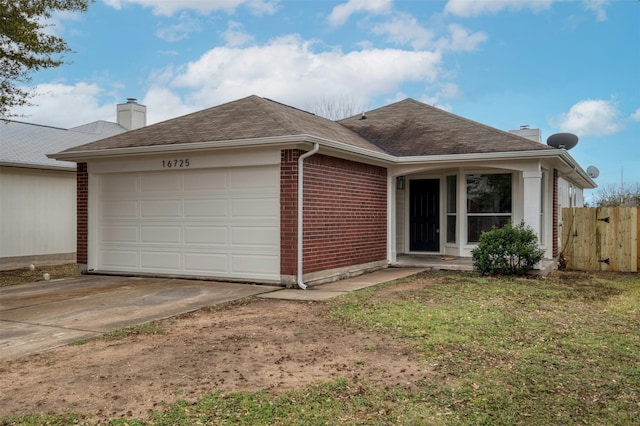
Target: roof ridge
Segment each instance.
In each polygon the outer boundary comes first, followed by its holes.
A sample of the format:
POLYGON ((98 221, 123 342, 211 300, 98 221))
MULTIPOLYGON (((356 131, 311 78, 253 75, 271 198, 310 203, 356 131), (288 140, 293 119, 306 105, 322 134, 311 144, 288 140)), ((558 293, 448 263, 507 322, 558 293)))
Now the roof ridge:
POLYGON ((0 121, 5 123, 15 123, 33 126, 49 128, 59 130, 68 130, 70 129, 50 125, 46 125, 42 124, 25 122, 24 121, 14 120, 3 118, 1 118, 0 121))
POLYGON ((547 146, 543 144, 532 140, 523 136, 482 123, 463 116, 423 102, 418 101, 412 98, 405 98, 405 99, 398 101, 376 109, 382 110, 397 104, 407 103, 411 103, 423 108, 428 108, 438 113, 448 115, 452 118, 466 122, 476 126, 480 126, 488 130, 499 132, 512 137, 520 139, 533 146, 547 146))
POLYGON ((280 127, 289 132, 295 131, 295 128, 286 120, 286 116, 280 111, 275 109, 274 106, 286 106, 286 105, 272 100, 255 95, 245 98, 257 104, 259 103, 268 107, 266 108, 260 108, 259 112, 263 114, 274 122, 280 127))

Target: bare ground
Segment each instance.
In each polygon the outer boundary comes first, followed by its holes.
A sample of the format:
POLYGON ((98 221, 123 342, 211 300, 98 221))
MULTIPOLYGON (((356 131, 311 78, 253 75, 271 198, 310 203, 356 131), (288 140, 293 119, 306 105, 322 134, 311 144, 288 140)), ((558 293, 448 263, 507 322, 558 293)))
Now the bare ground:
MULTIPOLYGON (((412 359, 410 352, 402 343, 387 336, 350 329, 330 320, 325 303, 248 299, 216 309, 203 310, 160 322, 163 334, 130 336, 117 340, 94 340, 82 345, 62 347, 40 354, 0 363, 0 417, 34 413, 60 413, 68 411, 86 414, 89 420, 99 421, 119 417, 147 418, 151 411, 161 410, 163 405, 180 399, 195 400, 204 395, 219 390, 224 392, 265 390, 275 394, 317 382, 344 378, 365 381, 382 387, 399 385, 410 390, 416 381, 433 377, 428 365, 412 359)), ((385 291, 386 297, 396 297, 394 291, 385 291)))

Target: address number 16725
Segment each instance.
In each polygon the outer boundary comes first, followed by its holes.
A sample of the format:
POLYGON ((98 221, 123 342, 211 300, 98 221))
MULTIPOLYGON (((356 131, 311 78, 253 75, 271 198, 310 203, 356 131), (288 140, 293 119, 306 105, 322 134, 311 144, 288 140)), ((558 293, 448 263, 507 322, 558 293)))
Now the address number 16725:
POLYGON ((172 159, 168 160, 162 160, 162 167, 165 168, 183 168, 188 167, 190 166, 189 159, 172 159))

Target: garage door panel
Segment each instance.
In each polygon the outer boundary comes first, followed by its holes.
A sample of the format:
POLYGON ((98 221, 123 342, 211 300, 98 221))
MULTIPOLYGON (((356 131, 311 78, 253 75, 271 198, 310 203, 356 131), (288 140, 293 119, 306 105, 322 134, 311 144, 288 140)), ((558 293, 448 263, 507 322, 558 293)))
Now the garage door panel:
POLYGON ((108 243, 138 243, 138 226, 102 226, 100 231, 103 236, 103 242, 108 243))
POLYGON ((147 251, 143 251, 140 256, 141 262, 141 268, 149 270, 176 271, 181 269, 181 253, 177 252, 167 252, 147 251))
POLYGON ((232 227, 231 232, 231 241, 233 245, 238 245, 254 247, 271 247, 275 248, 272 243, 278 238, 278 230, 271 227, 232 227))
POLYGON ((208 274, 213 274, 217 276, 225 276, 229 274, 228 255, 224 254, 200 253, 191 253, 187 252, 184 256, 185 271, 189 273, 208 274))
POLYGON ((233 199, 231 202, 231 215, 234 217, 275 217, 279 215, 279 206, 274 204, 272 198, 254 199, 247 198, 249 199, 233 199))
POLYGON ((279 171, 277 168, 255 167, 255 168, 235 170, 230 171, 229 176, 230 188, 234 190, 247 190, 254 191, 256 188, 265 189, 269 188, 274 189, 279 189, 279 171))
POLYGON ((184 191, 187 192, 203 191, 208 192, 216 192, 225 191, 228 186, 228 173, 221 170, 216 171, 214 170, 204 170, 200 171, 193 171, 184 175, 184 191))
POLYGON ((103 194, 114 194, 112 193, 121 194, 136 193, 139 189, 139 179, 137 175, 127 174, 121 175, 115 175, 111 176, 108 180, 102 182, 102 189, 103 194))
POLYGON ((228 200, 224 199, 210 199, 206 200, 184 200, 184 216, 188 218, 192 217, 194 218, 198 217, 203 218, 212 218, 216 217, 220 218, 224 218, 228 216, 228 200))
POLYGON ((154 218, 182 218, 182 200, 167 200, 155 201, 145 200, 141 202, 141 219, 154 218))
MULTIPOLYGON (((138 266, 138 252, 134 250, 125 250, 121 248, 116 249, 103 249, 100 253, 102 267, 111 268, 109 267, 118 268, 125 268, 125 270, 135 270, 138 266)), ((123 269, 115 269, 119 271, 123 269)))
POLYGON ((182 230, 181 226, 141 226, 141 237, 140 241, 142 244, 147 243, 169 243, 178 244, 182 242, 182 230))
POLYGON ((268 256, 248 255, 244 254, 242 255, 231 255, 231 268, 233 272, 241 274, 258 274, 263 271, 268 270, 272 270, 278 261, 275 256, 268 256))
POLYGON ((140 184, 140 188, 142 193, 151 192, 182 191, 182 174, 168 172, 166 173, 148 173, 141 175, 140 184))
POLYGON ((217 227, 213 226, 208 227, 200 226, 195 227, 193 226, 186 226, 184 232, 186 245, 226 245, 228 242, 228 230, 226 226, 221 226, 217 227))
POLYGON ((135 219, 139 216, 138 212, 138 208, 139 204, 137 201, 103 201, 102 216, 103 219, 118 218, 131 218, 135 219))
POLYGON ((99 199, 98 208, 98 251, 96 268, 100 270, 202 276, 241 279, 279 279, 279 230, 280 226, 279 187, 279 168, 275 166, 262 167, 244 167, 222 169, 174 170, 163 172, 144 172, 119 175, 98 175, 99 199))

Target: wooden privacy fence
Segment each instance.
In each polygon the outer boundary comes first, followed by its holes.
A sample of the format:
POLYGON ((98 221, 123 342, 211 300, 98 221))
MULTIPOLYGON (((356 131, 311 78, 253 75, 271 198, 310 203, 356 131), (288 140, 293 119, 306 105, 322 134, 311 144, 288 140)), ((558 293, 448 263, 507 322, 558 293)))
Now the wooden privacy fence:
POLYGON ((594 271, 638 272, 638 266, 640 262, 640 240, 637 235, 640 228, 640 208, 634 207, 599 207, 595 208, 562 208, 562 255, 566 261, 566 269, 594 271))

